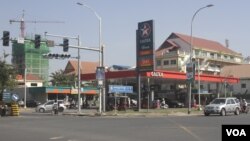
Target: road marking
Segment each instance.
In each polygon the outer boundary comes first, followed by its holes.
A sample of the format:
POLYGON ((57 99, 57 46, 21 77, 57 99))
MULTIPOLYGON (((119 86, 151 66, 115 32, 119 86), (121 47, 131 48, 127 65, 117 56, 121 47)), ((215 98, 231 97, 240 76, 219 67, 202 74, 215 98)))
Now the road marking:
POLYGON ((48 139, 53 140, 63 139, 65 137, 61 136, 57 136, 59 137, 52 137, 48 139))
POLYGON ((178 126, 192 136, 198 140, 198 141, 202 141, 202 139, 198 136, 195 134, 190 130, 184 126, 178 124, 178 126))
POLYGON ((175 121, 171 119, 168 119, 168 120, 182 129, 186 132, 193 137, 198 141, 202 141, 202 139, 190 130, 186 127, 184 126, 183 126, 175 121))

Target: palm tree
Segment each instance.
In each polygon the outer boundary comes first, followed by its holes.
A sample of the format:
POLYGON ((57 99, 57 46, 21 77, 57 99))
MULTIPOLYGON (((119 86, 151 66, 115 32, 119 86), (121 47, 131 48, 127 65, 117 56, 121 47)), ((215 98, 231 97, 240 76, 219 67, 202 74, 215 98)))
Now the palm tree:
POLYGON ((63 73, 65 72, 61 69, 57 71, 53 73, 52 73, 50 77, 52 78, 51 81, 53 86, 71 86, 75 85, 76 78, 75 74, 71 74, 67 75, 63 73))

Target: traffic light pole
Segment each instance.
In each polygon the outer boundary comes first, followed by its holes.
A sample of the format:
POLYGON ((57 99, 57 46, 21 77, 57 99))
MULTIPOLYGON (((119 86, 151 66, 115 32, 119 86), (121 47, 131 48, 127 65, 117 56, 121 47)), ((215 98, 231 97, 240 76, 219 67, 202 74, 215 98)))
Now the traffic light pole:
MULTIPOLYGON (((87 50, 96 51, 100 53, 101 55, 101 62, 103 65, 103 57, 102 59, 103 55, 103 47, 99 48, 89 47, 82 47, 80 43, 80 39, 79 36, 77 37, 62 36, 60 35, 48 34, 46 31, 45 33, 45 37, 48 36, 54 37, 65 38, 72 39, 76 39, 78 40, 78 44, 77 46, 71 45, 67 46, 70 48, 74 48, 78 49, 78 113, 82 112, 81 111, 81 104, 80 106, 81 98, 80 93, 81 89, 80 80, 81 79, 80 74, 81 74, 80 71, 80 49, 87 50)), ((101 106, 102 103, 101 102, 101 97, 100 99, 100 107, 101 106)), ((99 112, 101 113, 101 107, 99 108, 99 112)), ((55 43, 55 46, 60 46, 60 47, 63 45, 56 45, 55 43)), ((101 88, 100 91, 102 90, 101 88)))
MULTIPOLYGON (((78 113, 81 113, 81 101, 82 103, 81 96, 81 78, 80 74, 81 76, 80 67, 81 69, 80 64, 81 64, 80 61, 80 48, 78 48, 78 58, 77 56, 78 62, 78 90, 77 88, 78 92, 78 113)), ((45 32, 45 36, 60 37, 58 38, 69 39, 76 39, 78 43, 78 46, 80 46, 80 39, 79 35, 76 37, 63 36, 59 35, 47 34, 49 33, 45 32)), ((58 46, 60 45, 55 45, 58 46)))

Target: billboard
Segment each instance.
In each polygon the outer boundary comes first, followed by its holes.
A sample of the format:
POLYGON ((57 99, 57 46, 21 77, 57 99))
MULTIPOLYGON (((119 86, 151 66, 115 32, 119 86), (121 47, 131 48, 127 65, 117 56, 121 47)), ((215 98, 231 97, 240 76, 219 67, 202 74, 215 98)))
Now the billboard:
POLYGON ((154 32, 154 24, 153 20, 148 20, 150 21, 146 21, 138 23, 138 28, 136 32, 136 36, 137 56, 137 71, 141 72, 154 71, 154 32))

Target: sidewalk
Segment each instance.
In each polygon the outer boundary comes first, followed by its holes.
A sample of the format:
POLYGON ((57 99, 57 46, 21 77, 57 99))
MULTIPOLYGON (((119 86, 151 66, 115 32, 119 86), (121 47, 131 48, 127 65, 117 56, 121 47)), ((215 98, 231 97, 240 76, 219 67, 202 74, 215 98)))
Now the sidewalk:
POLYGON ((83 109, 80 113, 76 111, 64 111, 62 115, 82 116, 105 116, 124 117, 151 117, 170 116, 192 116, 203 115, 203 111, 199 111, 196 109, 192 109, 191 113, 189 115, 187 108, 173 108, 169 109, 152 109, 146 110, 148 109, 142 109, 140 112, 131 110, 123 111, 110 111, 103 113, 100 114, 99 112, 95 110, 83 109))

